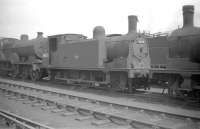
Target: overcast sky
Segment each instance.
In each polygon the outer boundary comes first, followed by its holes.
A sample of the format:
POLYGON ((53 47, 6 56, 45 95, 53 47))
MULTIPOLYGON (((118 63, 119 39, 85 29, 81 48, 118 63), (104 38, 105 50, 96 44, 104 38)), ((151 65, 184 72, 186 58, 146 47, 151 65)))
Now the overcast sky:
POLYGON ((54 34, 69 33, 79 33, 91 37, 93 28, 98 25, 104 26, 107 34, 115 33, 119 33, 123 34, 127 33, 128 29, 127 15, 137 15, 139 20, 138 26, 138 30, 144 31, 142 30, 150 31, 151 33, 167 31, 177 28, 178 26, 182 27, 182 6, 186 4, 191 4, 195 6, 195 25, 200 27, 200 0, 0 0, 0 37, 13 37, 18 38, 22 34, 28 34, 32 38, 36 37, 36 32, 40 31, 44 32, 45 36, 54 34))

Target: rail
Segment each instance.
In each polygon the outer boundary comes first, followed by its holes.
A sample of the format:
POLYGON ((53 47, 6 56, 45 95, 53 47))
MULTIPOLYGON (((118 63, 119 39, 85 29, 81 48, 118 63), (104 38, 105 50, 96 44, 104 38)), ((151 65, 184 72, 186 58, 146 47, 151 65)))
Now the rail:
POLYGON ((11 121, 15 123, 15 126, 20 127, 23 129, 37 129, 35 128, 42 129, 55 129, 53 128, 52 128, 37 122, 31 120, 20 116, 10 112, 6 111, 2 109, 0 109, 0 116, 8 120, 8 121, 5 122, 11 122, 11 121))

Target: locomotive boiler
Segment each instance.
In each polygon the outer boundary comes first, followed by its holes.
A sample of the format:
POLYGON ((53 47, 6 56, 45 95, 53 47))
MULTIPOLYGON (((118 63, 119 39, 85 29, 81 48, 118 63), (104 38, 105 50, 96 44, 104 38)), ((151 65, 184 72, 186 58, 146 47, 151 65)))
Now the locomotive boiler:
POLYGON ((21 35, 21 39, 17 41, 16 42, 13 46, 11 51, 17 55, 17 58, 12 60, 15 60, 15 62, 22 62, 37 63, 39 61, 41 62, 43 58, 49 57, 48 56, 48 46, 47 39, 43 37, 42 32, 38 32, 38 34, 37 38, 30 40, 28 39, 28 35, 21 35))
POLYGON ((78 39, 72 40, 69 38, 70 34, 58 35, 49 36, 49 58, 50 70, 51 79, 64 80, 68 82, 72 82, 77 83, 82 82, 87 83, 94 86, 109 86, 114 89, 119 90, 124 90, 128 89, 131 93, 133 89, 147 86, 145 84, 139 85, 138 80, 142 78, 147 80, 149 72, 150 66, 150 61, 148 48, 148 44, 143 34, 137 34, 137 16, 129 16, 129 30, 128 34, 122 35, 118 35, 106 36, 104 27, 99 26, 95 27, 93 31, 93 39, 80 38, 80 35, 76 35, 78 39))
MULTIPOLYGON (((129 19, 128 22, 128 33, 125 35, 117 35, 106 37, 106 50, 107 56, 106 58, 108 62, 110 61, 115 62, 115 60, 119 60, 128 59, 127 62, 123 67, 135 68, 136 69, 150 68, 150 64, 149 49, 148 43, 144 35, 137 33, 137 17, 135 16, 129 16, 128 19, 129 19)), ((118 66, 112 65, 112 67, 116 67, 118 66)))

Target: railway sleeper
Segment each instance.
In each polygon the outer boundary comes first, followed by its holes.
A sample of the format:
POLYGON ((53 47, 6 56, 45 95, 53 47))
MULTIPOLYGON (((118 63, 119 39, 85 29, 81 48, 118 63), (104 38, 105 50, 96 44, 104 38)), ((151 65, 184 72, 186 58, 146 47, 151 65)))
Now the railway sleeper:
POLYGON ((79 121, 90 120, 88 119, 93 119, 94 117, 90 115, 85 115, 75 118, 75 120, 79 121))
POLYGON ((46 107, 41 107, 42 110, 52 110, 58 108, 55 106, 44 106, 46 107))
POLYGON ((23 102, 28 100, 25 98, 20 98, 15 101, 23 101, 23 102))
POLYGON ((73 116, 74 115, 78 115, 78 113, 73 111, 70 112, 70 111, 60 114, 64 117, 73 116))
POLYGON ((103 120, 97 120, 91 123, 92 125, 99 126, 103 126, 111 123, 111 121, 107 119, 103 120))
POLYGON ((37 107, 46 106, 46 103, 39 103, 41 102, 32 104, 32 107, 37 107))
POLYGON ((51 110, 52 113, 61 113, 66 111, 66 109, 62 109, 59 108, 51 110))

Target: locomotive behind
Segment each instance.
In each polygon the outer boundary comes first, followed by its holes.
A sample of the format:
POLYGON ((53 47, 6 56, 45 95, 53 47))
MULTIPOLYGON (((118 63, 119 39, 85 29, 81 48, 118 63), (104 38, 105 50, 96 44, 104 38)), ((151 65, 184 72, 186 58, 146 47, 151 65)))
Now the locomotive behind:
POLYGON ((29 78, 33 80, 37 80, 43 76, 46 70, 47 65, 48 61, 48 43, 47 39, 42 36, 42 32, 38 32, 38 34, 37 38, 29 40, 28 35, 24 35, 26 34, 21 35, 20 40, 16 39, 12 39, 12 40, 7 38, 1 40, 2 47, 1 50, 1 55, 6 58, 5 59, 1 59, 1 66, 2 70, 6 71, 6 74, 11 76, 15 78, 20 78, 27 79, 29 78), (41 71, 39 72, 36 71, 41 71))
POLYGON ((11 48, 13 46, 18 39, 12 38, 1 38, 0 41, 0 71, 1 75, 8 75, 8 73, 12 71, 11 69, 12 65, 10 61, 9 62, 10 58, 12 51, 12 50, 8 48, 11 48))
POLYGON ((199 62, 200 56, 199 57, 200 51, 199 52, 200 40, 200 28, 194 26, 193 20, 194 14, 194 6, 190 5, 184 5, 183 8, 183 27, 175 30, 168 36, 160 36, 149 38, 150 52, 151 57, 152 61, 152 68, 153 78, 157 80, 162 84, 169 87, 169 96, 188 96, 196 98, 200 98, 200 66, 199 62))

